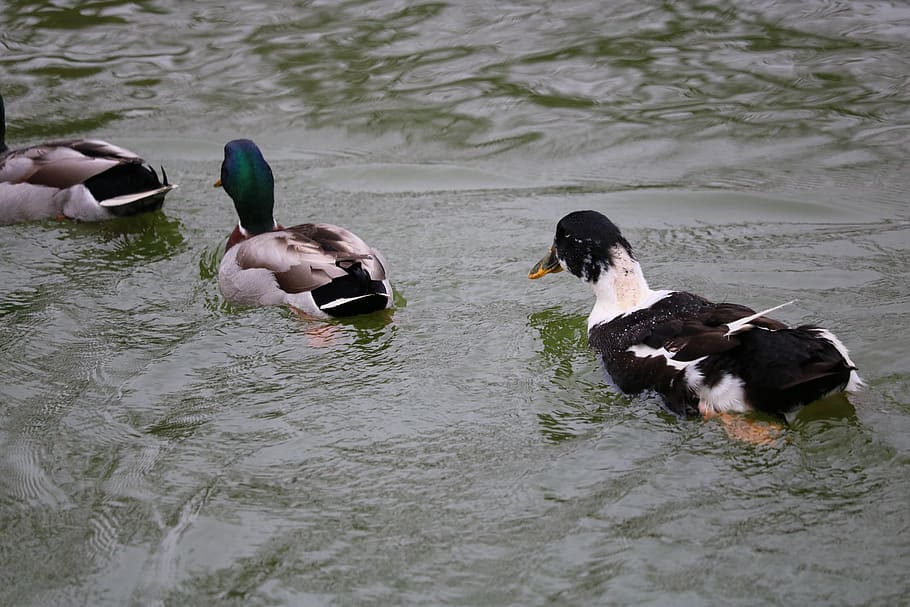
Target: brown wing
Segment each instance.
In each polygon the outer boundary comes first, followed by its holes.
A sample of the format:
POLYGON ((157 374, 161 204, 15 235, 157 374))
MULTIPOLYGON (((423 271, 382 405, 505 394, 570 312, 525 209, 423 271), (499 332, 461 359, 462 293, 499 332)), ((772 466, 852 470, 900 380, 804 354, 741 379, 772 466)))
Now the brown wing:
POLYGON ((0 179, 14 183, 27 183, 64 189, 81 183, 119 164, 144 164, 142 159, 128 150, 100 140, 81 140, 54 142, 11 151, 4 157, 0 169, 0 179))
POLYGON ((266 268, 273 271, 281 288, 290 293, 309 291, 348 274, 347 269, 358 261, 374 281, 386 278, 384 268, 376 252, 357 236, 344 228, 327 224, 300 224, 286 229, 259 235, 238 244, 237 263, 242 268, 266 268))
POLYGON ((69 147, 89 157, 98 158, 115 159, 124 163, 137 164, 144 164, 144 160, 135 153, 129 150, 102 140, 88 139, 78 139, 69 141, 57 142, 52 142, 44 145, 50 146, 69 147))

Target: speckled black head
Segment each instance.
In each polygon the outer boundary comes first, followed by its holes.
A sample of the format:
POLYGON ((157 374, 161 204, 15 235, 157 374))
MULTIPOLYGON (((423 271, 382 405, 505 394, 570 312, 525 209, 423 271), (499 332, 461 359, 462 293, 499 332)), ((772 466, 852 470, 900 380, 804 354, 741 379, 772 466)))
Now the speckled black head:
POLYGON ((233 200, 242 227, 251 235, 272 231, 275 226, 273 215, 274 199, 274 180, 272 171, 258 147, 253 141, 246 139, 237 139, 226 143, 224 150, 224 158, 221 168, 221 179, 216 185, 221 185, 233 200))
POLYGON ((621 233, 618 227, 604 215, 595 211, 586 210, 573 212, 562 218, 557 225, 554 246, 556 256, 569 272, 585 281, 595 282, 599 279, 602 269, 613 265, 616 246, 621 247, 633 258, 631 246, 621 233))

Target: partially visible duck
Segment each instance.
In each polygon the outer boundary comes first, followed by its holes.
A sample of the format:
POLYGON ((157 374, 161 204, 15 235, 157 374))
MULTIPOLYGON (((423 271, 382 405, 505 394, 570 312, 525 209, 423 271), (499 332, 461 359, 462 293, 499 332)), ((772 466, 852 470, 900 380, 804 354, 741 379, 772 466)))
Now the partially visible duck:
POLYGON ((101 140, 85 139, 49 142, 18 149, 9 149, 5 142, 5 113, 3 100, 0 96, 0 225, 53 217, 85 221, 96 221, 157 210, 162 206, 166 194, 176 186, 168 183, 162 167, 162 181, 146 162, 133 152, 101 140))
POLYGON ((713 302, 686 291, 651 290, 628 242, 614 223, 597 211, 577 211, 564 216, 557 225, 554 242, 546 256, 531 268, 528 278, 535 279, 564 269, 592 286, 596 300, 588 321, 589 344, 600 356, 606 372, 622 391, 629 394, 651 391, 659 393, 670 410, 680 415, 699 413, 706 418, 719 414, 760 411, 787 418, 809 403, 840 391, 855 392, 863 384, 844 344, 828 330, 807 324, 793 328, 766 316, 782 306, 759 312, 738 304, 713 302))
POLYGON ((307 223, 284 228, 273 219, 274 180, 272 171, 256 144, 248 139, 237 139, 225 145, 220 177, 214 187, 223 187, 233 200, 240 221, 227 241, 225 254, 220 264, 218 280, 221 293, 230 301, 245 305, 286 305, 311 317, 324 318, 358 315, 392 307, 392 291, 386 272, 386 263, 380 252, 349 231, 336 225, 307 223))

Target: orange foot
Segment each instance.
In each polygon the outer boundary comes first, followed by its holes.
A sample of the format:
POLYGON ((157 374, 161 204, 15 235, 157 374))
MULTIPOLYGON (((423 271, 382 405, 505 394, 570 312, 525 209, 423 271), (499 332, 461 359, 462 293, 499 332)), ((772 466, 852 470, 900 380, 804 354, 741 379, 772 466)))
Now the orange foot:
POLYGON ((302 310, 292 305, 288 305, 291 311, 292 311, 297 315, 302 318, 306 320, 319 320, 313 316, 302 310))
POLYGON ((782 434, 784 429, 782 425, 771 422, 750 419, 741 415, 722 412, 724 413, 702 413, 705 419, 717 418, 725 431, 731 438, 755 445, 771 446, 776 445, 782 434))
POLYGON ((289 306, 291 310, 301 318, 308 321, 313 321, 313 325, 308 325, 304 330, 309 346, 314 347, 327 347, 335 345, 338 339, 341 334, 341 330, 335 325, 325 323, 325 321, 316 318, 293 306, 289 306))

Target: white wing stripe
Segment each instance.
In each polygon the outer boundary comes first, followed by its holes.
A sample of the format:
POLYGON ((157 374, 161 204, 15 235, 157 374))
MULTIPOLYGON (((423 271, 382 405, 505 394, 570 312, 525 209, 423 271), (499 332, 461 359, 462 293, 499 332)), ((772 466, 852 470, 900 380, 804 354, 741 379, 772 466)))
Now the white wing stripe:
POLYGON ((751 329, 751 326, 745 326, 755 320, 788 305, 795 303, 795 299, 779 305, 756 313, 733 322, 727 324, 728 330, 724 337, 728 337, 740 331, 751 329))
POLYGON ((674 354, 662 347, 659 350, 643 344, 635 344, 626 350, 639 358, 648 358, 660 356, 664 358, 667 365, 679 370, 685 369, 690 366, 703 360, 706 357, 702 357, 689 361, 678 361, 673 358, 674 354))

